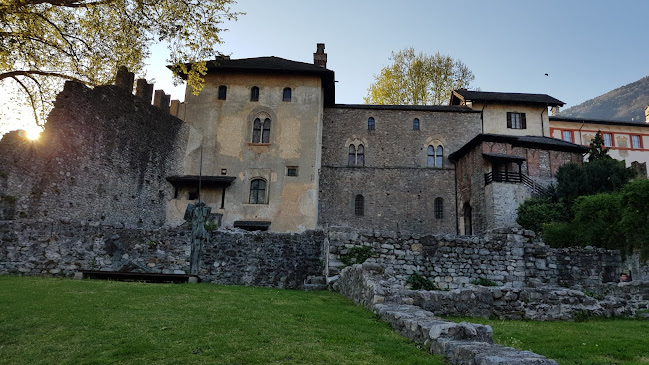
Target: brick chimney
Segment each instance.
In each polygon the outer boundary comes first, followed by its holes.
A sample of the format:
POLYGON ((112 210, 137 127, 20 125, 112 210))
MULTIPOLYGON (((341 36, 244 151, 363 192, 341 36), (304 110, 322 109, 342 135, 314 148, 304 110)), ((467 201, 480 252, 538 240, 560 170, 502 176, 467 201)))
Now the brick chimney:
POLYGON ((559 106, 555 106, 551 107, 551 115, 554 116, 559 116, 560 114, 560 110, 559 106))
POLYGON ((325 43, 317 43, 317 50, 315 54, 314 52, 314 64, 324 68, 326 68, 327 60, 327 55, 324 51, 325 47, 325 43))

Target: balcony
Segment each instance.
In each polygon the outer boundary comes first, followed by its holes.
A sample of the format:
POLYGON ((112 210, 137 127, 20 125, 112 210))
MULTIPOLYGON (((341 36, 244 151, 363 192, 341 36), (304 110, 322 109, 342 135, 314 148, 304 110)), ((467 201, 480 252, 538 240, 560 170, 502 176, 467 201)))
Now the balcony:
POLYGON ((494 182, 503 183, 507 183, 522 184, 526 186, 531 191, 533 196, 543 196, 546 192, 546 188, 542 185, 536 182, 532 179, 526 175, 520 172, 500 171, 492 171, 485 174, 485 186, 490 184, 494 182))

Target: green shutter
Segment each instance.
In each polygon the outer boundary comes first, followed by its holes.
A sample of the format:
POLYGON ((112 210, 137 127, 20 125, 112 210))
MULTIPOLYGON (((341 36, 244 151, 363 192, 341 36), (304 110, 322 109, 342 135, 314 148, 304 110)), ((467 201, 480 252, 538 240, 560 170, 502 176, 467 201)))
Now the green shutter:
POLYGON ((511 116, 511 112, 507 112, 507 128, 512 128, 511 116))
POLYGON ((525 113, 520 113, 521 123, 521 127, 522 129, 526 129, 526 117, 525 113))

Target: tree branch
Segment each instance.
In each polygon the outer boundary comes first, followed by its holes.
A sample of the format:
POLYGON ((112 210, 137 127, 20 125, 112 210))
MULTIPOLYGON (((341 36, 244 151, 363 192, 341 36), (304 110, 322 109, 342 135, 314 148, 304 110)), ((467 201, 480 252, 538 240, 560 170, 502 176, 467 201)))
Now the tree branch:
POLYGON ((22 83, 16 76, 9 76, 12 78, 24 89, 30 100, 32 107, 32 111, 33 111, 36 124, 40 126, 38 115, 36 109, 37 111, 37 109, 33 96, 31 92, 27 86, 22 83))
POLYGON ((44 76, 55 77, 64 79, 78 82, 83 84, 92 86, 93 84, 89 82, 81 80, 77 78, 67 75, 55 72, 51 72, 34 70, 24 70, 22 71, 12 71, 4 73, 0 73, 0 81, 6 78, 14 78, 14 80, 16 76, 25 76, 27 77, 35 75, 44 76))

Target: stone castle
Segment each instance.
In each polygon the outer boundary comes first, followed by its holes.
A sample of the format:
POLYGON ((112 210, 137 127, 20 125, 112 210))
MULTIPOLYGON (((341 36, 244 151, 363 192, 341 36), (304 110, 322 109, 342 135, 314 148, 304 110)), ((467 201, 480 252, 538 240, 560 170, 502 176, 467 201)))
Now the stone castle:
POLYGON ((323 43, 318 45, 313 65, 270 56, 236 60, 225 58, 209 62, 204 88, 198 97, 187 91, 185 103, 171 102, 162 91, 156 91, 153 102, 161 108, 150 108, 153 86, 138 79, 136 95, 132 96, 133 75, 122 69, 115 85, 90 89, 70 81, 57 99, 41 141, 21 149, 14 146, 28 143, 9 133, 0 144, 3 151, 0 184, 3 218, 56 216, 87 219, 130 227, 150 227, 182 224, 186 204, 199 199, 209 205, 220 226, 279 232, 299 232, 320 227, 341 226, 420 233, 472 234, 515 224, 516 208, 523 200, 542 191, 552 180, 560 164, 582 161, 585 147, 551 137, 548 107, 563 106, 562 102, 547 95, 482 92, 455 90, 447 106, 369 105, 335 104, 334 72, 327 69, 323 43))

